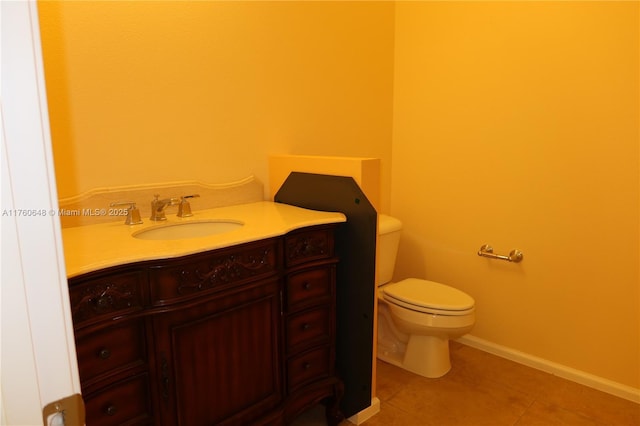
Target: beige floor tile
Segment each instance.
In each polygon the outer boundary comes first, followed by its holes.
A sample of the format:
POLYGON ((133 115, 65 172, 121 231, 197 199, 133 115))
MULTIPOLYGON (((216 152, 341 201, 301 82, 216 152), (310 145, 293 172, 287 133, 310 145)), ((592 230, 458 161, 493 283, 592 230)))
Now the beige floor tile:
POLYGON ((590 418, 584 417, 577 413, 565 410, 559 407, 546 405, 536 401, 526 411, 514 426, 561 426, 565 425, 574 426, 604 426, 590 418))
POLYGON ((533 397, 537 397, 546 393, 549 385, 549 381, 553 378, 551 374, 531 368, 474 348, 458 344, 462 347, 451 353, 453 367, 451 373, 454 377, 469 383, 477 383, 491 381, 498 383, 516 391, 528 394, 533 397))
POLYGON ((420 413, 408 413, 385 402, 381 402, 381 411, 376 415, 371 418, 364 423, 365 426, 421 426, 426 424, 421 418, 420 413))
POLYGON ((417 380, 418 376, 412 373, 388 363, 380 361, 377 364, 377 392, 376 396, 383 402, 388 400, 400 390, 408 383, 413 380, 417 380))
MULTIPOLYGON (((377 395, 381 402, 381 412, 365 422, 365 426, 556 426, 640 426, 640 405, 513 362, 456 342, 451 342, 452 370, 442 378, 428 379, 381 361, 377 361, 377 395)), ((293 426, 324 426, 324 410, 314 409, 297 420, 293 426)), ((340 426, 351 425, 345 421, 340 426)))
POLYGON ((552 377, 546 392, 539 397, 540 401, 548 405, 554 405, 592 419, 602 424, 620 426, 640 426, 640 405, 588 387, 557 377, 552 377))
POLYGON ((520 417, 533 400, 525 394, 514 391, 492 382, 470 384, 446 377, 439 379, 430 379, 422 378, 410 382, 398 392, 387 403, 408 413, 423 413, 424 424, 441 426, 456 425, 513 425, 520 417))

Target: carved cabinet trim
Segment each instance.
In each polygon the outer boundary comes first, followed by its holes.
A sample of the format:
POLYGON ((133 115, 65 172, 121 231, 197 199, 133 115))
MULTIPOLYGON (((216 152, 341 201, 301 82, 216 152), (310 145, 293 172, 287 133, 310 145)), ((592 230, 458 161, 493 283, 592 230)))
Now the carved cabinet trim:
POLYGON ((302 411, 323 400, 329 401, 330 424, 336 424, 340 419, 338 405, 342 385, 335 372, 335 264, 333 231, 335 224, 299 229, 282 236, 173 259, 141 262, 86 274, 68 280, 82 390, 87 406, 87 424, 118 424, 126 420, 126 424, 177 425, 217 424, 228 425, 289 423, 302 411), (257 367, 256 374, 244 373, 242 386, 223 386, 236 366, 246 371, 257 367), (211 407, 219 402, 214 395, 222 389, 228 389, 218 397, 228 409, 211 407), (216 370, 215 362, 227 366, 216 370), (223 380, 221 387, 214 383, 223 380))
POLYGON ((253 280, 264 279, 277 274, 279 270, 278 266, 280 241, 275 238, 254 243, 250 243, 206 253, 188 256, 175 261, 151 266, 150 271, 151 303, 155 306, 161 306, 176 303, 190 299, 204 297, 212 293, 225 290, 230 286, 237 286, 253 280))

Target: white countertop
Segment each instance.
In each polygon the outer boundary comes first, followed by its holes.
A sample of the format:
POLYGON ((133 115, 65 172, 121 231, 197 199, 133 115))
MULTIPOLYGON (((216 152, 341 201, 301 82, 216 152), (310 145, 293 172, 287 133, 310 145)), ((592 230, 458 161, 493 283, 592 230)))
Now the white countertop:
POLYGON ((345 222, 347 218, 341 213, 309 210, 285 204, 265 201, 224 207, 200 211, 194 210, 193 216, 186 218, 178 218, 173 208, 166 212, 167 221, 155 222, 143 217, 144 223, 139 225, 124 225, 124 217, 115 222, 66 228, 62 229, 66 268, 68 278, 109 267, 143 261, 178 257, 283 235, 290 231, 307 226, 345 222), (225 233, 193 238, 174 240, 144 240, 135 238, 131 235, 147 228, 205 220, 227 220, 241 222, 244 226, 225 233))

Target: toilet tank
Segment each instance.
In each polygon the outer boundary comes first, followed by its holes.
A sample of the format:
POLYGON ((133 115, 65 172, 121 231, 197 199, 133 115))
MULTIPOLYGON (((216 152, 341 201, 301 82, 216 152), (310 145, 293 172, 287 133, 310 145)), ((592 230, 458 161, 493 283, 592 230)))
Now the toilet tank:
POLYGON ((379 286, 387 283, 391 281, 393 275, 402 226, 402 222, 396 218, 382 214, 378 214, 378 259, 377 263, 378 271, 377 285, 379 286))

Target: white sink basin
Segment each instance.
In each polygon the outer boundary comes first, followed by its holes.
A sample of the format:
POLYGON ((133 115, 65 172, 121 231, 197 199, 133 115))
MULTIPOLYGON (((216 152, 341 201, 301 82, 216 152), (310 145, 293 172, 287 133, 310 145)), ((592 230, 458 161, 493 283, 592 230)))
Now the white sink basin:
POLYGON ((229 220, 218 220, 214 221, 208 221, 192 222, 172 224, 145 229, 131 234, 134 238, 146 240, 173 240, 194 238, 207 236, 229 232, 237 229, 243 226, 243 223, 229 220))

